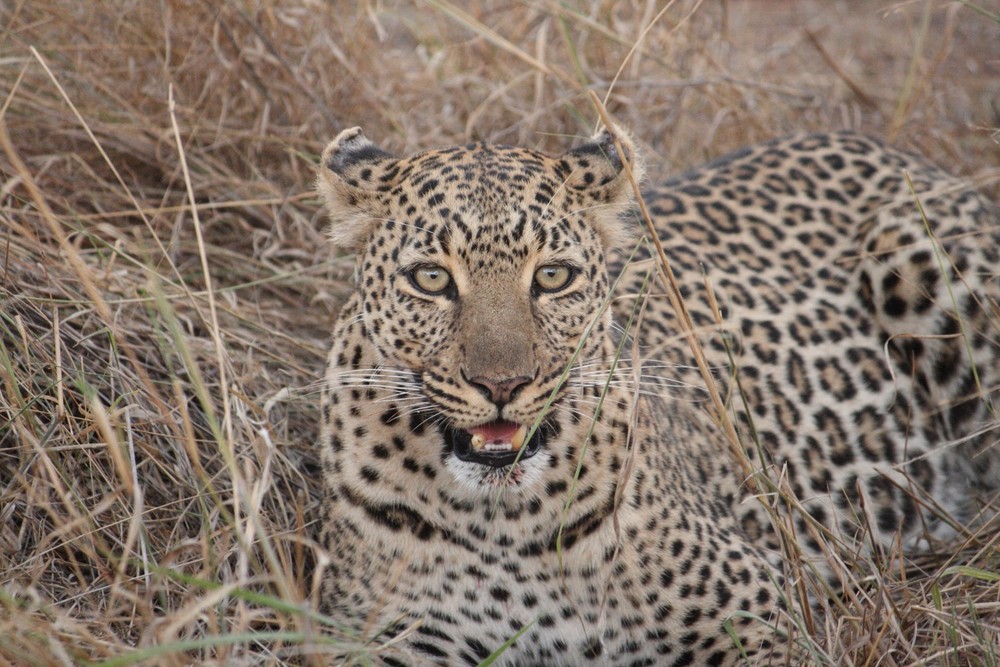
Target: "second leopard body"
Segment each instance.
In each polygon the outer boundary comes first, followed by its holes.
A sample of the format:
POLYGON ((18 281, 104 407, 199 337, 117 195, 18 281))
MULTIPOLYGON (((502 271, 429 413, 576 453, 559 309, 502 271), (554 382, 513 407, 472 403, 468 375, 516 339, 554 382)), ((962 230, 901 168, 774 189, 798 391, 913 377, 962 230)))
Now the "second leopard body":
MULTIPOLYGON (((354 130, 343 132, 325 151, 319 184, 331 207, 333 239, 358 254, 358 286, 336 324, 323 397, 324 537, 329 555, 323 595, 326 609, 366 641, 372 658, 385 664, 476 664, 517 636, 500 658, 501 664, 729 665, 783 663, 790 651, 770 626, 781 617, 776 534, 744 471, 735 465, 711 408, 647 243, 625 263, 637 231, 623 156, 632 146, 609 131, 556 158, 525 149, 478 144, 395 158, 354 130)), ((924 160, 850 133, 796 136, 747 149, 647 189, 644 198, 753 467, 787 479, 809 517, 791 516, 805 553, 822 559, 814 531, 825 528, 848 544, 903 542, 911 547, 956 530, 922 505, 937 505, 964 523, 976 518, 976 493, 994 490, 1000 475, 999 449, 989 447, 995 417, 988 389, 1000 380, 997 208, 924 160)))

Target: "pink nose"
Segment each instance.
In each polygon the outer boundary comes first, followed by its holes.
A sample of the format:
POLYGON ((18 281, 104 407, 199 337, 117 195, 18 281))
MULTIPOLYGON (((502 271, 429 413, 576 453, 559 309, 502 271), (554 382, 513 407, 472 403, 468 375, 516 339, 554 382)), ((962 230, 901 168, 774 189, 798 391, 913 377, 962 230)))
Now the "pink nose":
POLYGON ((508 403, 512 398, 518 389, 524 385, 529 383, 533 378, 526 376, 519 376, 508 378, 498 378, 478 376, 467 378, 468 382, 484 393, 491 401, 499 405, 508 403))

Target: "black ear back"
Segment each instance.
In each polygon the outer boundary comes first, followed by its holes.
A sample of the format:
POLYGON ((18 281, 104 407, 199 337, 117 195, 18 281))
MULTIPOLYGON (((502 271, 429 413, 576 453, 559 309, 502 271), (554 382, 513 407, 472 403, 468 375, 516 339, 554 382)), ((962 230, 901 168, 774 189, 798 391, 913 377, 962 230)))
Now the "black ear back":
POLYGON ((632 241, 635 235, 635 226, 620 214, 632 204, 633 194, 632 182, 626 171, 626 160, 636 182, 641 180, 643 172, 642 164, 637 158, 633 143, 624 131, 617 127, 605 128, 584 144, 565 153, 559 160, 560 168, 564 171, 565 185, 568 191, 577 193, 581 207, 591 206, 589 215, 607 248, 618 248, 632 241))
POLYGON ((346 177, 351 169, 365 163, 377 163, 387 160, 392 159, 392 155, 369 140, 364 134, 360 127, 354 127, 340 133, 324 150, 322 162, 325 168, 342 177, 346 177))
POLYGON ((642 170, 636 161, 633 145, 627 134, 618 128, 605 128, 585 143, 567 152, 562 158, 571 173, 566 185, 578 189, 607 186, 622 177, 626 159, 637 178, 642 170))

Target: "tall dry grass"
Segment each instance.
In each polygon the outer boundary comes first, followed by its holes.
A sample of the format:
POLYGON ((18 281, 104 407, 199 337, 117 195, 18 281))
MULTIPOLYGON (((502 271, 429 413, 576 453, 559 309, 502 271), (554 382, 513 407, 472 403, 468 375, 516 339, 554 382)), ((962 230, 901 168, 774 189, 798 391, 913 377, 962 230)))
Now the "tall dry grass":
MULTIPOLYGON (((0 664, 167 664, 320 663, 326 651, 366 651, 312 609, 313 567, 324 558, 311 535, 317 501, 316 404, 329 327, 350 285, 351 262, 329 253, 311 183, 315 156, 335 131, 358 123, 385 146, 400 152, 479 138, 559 151, 590 131, 596 118, 587 93, 598 92, 618 121, 632 128, 655 178, 744 144, 797 129, 860 128, 918 150, 996 193, 1000 23, 969 5, 925 0, 903 3, 756 0, 517 2, 188 2, 14 0, 0 5, 0 612, 0 664)), ((834 664, 1000 664, 996 539, 955 565, 946 555, 926 559, 927 577, 887 579, 828 617, 813 657, 834 664)), ((986 14, 1000 13, 993 0, 978 0, 986 14)))

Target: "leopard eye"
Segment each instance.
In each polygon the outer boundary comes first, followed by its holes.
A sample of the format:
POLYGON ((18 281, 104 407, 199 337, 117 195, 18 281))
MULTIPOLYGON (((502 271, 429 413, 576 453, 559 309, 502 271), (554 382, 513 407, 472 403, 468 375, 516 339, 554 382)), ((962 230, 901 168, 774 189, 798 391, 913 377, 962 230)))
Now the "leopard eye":
POLYGON ((418 267, 409 272, 409 277, 412 283, 420 290, 429 295, 438 295, 444 293, 449 287, 452 281, 450 273, 440 266, 427 265, 418 267))
POLYGON ((547 292, 555 292, 560 290, 567 286, 575 274, 571 267, 559 264, 543 265, 537 269, 534 276, 534 281, 536 286, 540 291, 547 292))

